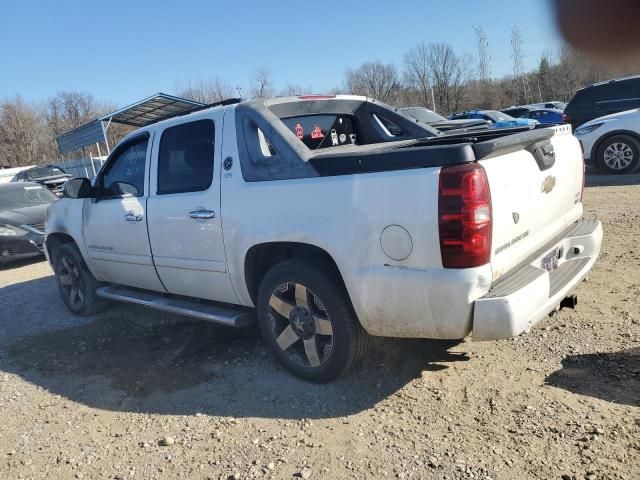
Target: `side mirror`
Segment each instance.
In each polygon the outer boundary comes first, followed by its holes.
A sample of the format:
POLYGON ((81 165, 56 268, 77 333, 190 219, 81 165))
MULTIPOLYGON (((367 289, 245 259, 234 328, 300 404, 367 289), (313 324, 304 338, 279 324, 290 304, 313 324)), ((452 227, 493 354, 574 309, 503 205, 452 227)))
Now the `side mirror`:
POLYGON ((91 183, 88 178, 72 178, 65 183, 63 189, 63 196, 66 198, 91 198, 93 195, 93 189, 91 183))

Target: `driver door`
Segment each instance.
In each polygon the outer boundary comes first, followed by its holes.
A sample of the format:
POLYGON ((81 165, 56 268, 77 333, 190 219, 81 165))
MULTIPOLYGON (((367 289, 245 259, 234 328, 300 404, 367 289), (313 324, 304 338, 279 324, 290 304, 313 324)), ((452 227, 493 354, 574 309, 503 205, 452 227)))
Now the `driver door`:
POLYGON ((83 217, 84 240, 90 263, 102 280, 119 284, 158 291, 165 291, 153 266, 147 228, 146 202, 148 194, 148 173, 151 145, 153 137, 146 132, 120 145, 111 155, 95 182, 96 198, 85 202, 83 217))

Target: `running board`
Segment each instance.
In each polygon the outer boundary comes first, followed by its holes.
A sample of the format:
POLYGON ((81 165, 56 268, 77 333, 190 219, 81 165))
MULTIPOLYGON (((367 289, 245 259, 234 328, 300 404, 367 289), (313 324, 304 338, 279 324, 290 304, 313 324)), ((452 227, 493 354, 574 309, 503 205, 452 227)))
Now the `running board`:
POLYGON ((191 300, 186 297, 179 297, 163 296, 155 292, 139 290, 115 286, 105 286, 97 289, 96 294, 100 297, 111 300, 135 304, 170 313, 234 327, 244 327, 254 323, 254 315, 252 311, 209 302, 203 302, 196 300, 191 300))

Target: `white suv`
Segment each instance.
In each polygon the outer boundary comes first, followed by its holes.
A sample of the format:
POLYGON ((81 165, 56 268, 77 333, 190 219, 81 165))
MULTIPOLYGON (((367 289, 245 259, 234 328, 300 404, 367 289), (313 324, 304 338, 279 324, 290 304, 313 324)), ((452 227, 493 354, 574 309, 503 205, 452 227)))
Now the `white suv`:
POLYGON ((629 173, 636 170, 640 164, 640 109, 634 109, 597 118, 582 125, 576 129, 575 134, 580 141, 583 147, 585 163, 597 166, 609 173, 620 174, 629 173))

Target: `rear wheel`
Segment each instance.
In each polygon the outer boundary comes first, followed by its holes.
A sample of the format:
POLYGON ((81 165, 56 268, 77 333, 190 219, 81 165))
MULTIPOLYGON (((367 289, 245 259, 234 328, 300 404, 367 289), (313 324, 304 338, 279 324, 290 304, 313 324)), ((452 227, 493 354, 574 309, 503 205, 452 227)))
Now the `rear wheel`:
POLYGON ((606 139, 598 149, 597 159, 600 167, 609 173, 616 174, 622 174, 631 172, 637 168, 640 163, 640 147, 637 140, 628 135, 616 135, 616 136, 606 139))
POLYGON ((107 302, 96 295, 98 283, 88 269, 77 247, 72 243, 65 243, 56 250, 53 264, 58 285, 63 301, 70 311, 77 315, 86 316, 96 313, 104 308, 107 302))
POLYGON ((364 354, 368 343, 368 336, 359 324, 345 290, 329 270, 294 258, 275 266, 267 273, 260 287, 257 306, 259 324, 263 337, 269 348, 284 367, 295 375, 314 382, 328 382, 347 372, 357 364, 364 354))

